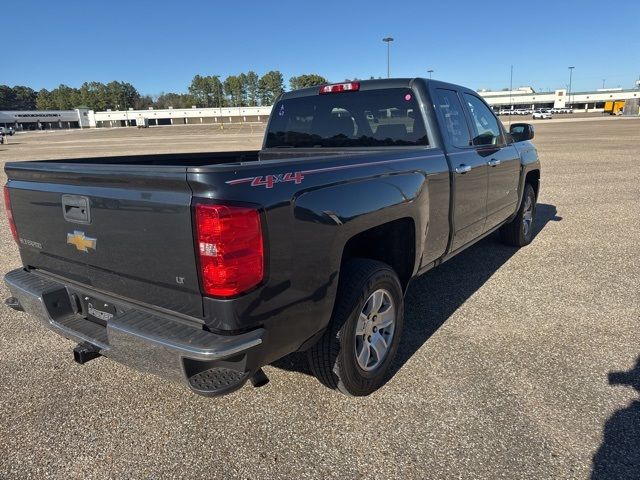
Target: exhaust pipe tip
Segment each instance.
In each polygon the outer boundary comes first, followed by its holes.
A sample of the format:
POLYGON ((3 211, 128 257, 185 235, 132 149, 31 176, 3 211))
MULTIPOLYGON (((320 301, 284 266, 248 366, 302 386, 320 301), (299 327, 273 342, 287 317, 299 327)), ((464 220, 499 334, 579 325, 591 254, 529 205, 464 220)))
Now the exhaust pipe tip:
POLYGON ((100 356, 99 349, 93 345, 88 343, 83 343, 76 346, 73 351, 74 361, 82 365, 100 356))
POLYGON ((253 387, 258 388, 264 386, 269 383, 269 379, 261 368, 260 368, 253 374, 250 380, 253 386, 253 387))

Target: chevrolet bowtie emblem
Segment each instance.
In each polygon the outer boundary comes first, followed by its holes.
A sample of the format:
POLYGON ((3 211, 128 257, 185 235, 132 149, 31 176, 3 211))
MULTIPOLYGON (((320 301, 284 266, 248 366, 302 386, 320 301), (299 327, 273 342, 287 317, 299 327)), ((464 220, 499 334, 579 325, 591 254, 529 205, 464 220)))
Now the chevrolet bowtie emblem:
POLYGON ((67 233, 67 244, 74 245, 78 251, 89 252, 88 248, 95 250, 96 248, 97 239, 88 237, 85 236, 84 232, 79 231, 75 231, 72 233, 67 233))

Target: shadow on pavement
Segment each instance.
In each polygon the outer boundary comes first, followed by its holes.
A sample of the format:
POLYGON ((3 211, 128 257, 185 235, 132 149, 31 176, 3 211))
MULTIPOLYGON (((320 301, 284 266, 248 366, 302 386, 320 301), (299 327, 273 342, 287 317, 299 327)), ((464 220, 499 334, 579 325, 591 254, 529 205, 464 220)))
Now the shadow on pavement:
MULTIPOLYGON (((396 374, 413 355, 462 304, 474 293, 505 263, 516 253, 519 249, 501 244, 497 232, 455 256, 450 260, 415 279, 411 284, 405 296, 404 331, 389 378, 396 374)), ((304 352, 295 352, 271 364, 277 368, 311 375, 304 352)), ((555 206, 547 204, 537 204, 535 236, 551 221, 561 221, 555 206)))
MULTIPOLYGON (((602 443, 593 458, 593 468, 591 478, 595 480, 626 479, 624 480, 640 479, 640 399, 636 399, 626 407, 616 412, 605 424, 602 443)), ((609 385, 620 385, 632 387, 640 394, 640 356, 634 368, 626 372, 610 372, 608 377, 609 385)))

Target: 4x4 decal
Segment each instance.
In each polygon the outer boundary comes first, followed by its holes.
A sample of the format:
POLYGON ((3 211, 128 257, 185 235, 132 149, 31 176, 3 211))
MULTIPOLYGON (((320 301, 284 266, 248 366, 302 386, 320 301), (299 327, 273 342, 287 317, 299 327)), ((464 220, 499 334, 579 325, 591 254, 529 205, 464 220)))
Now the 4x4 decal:
POLYGON ((291 172, 283 174, 275 174, 263 176, 254 177, 251 183, 251 187, 260 186, 264 186, 267 188, 273 188, 274 185, 278 183, 289 182, 293 181, 296 184, 300 184, 304 178, 303 172, 296 172, 290 173, 291 172))
POLYGON ((321 168, 310 170, 273 174, 229 180, 225 182, 228 185, 234 185, 246 183, 250 183, 250 187, 263 186, 269 190, 279 183, 293 182, 300 185, 305 176, 313 174, 330 172, 340 170, 389 164, 410 160, 413 158, 402 158, 400 159, 386 160, 375 162, 362 163, 321 168))
POLYGON ((304 172, 297 171, 299 172, 291 172, 276 174, 271 174, 263 176, 250 177, 226 181, 225 183, 229 185, 233 185, 245 183, 250 183, 250 187, 263 186, 268 189, 273 188, 277 183, 293 182, 296 184, 300 184, 304 178, 304 172))

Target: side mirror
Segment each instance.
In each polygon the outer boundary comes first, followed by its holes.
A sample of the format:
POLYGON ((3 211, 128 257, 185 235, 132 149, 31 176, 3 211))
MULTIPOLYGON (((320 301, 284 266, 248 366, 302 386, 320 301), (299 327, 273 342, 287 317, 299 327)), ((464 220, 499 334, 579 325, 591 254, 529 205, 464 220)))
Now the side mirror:
POLYGON ((510 128, 510 133, 512 138, 514 142, 518 142, 530 140, 534 138, 534 129, 533 125, 525 123, 513 123, 510 128))

